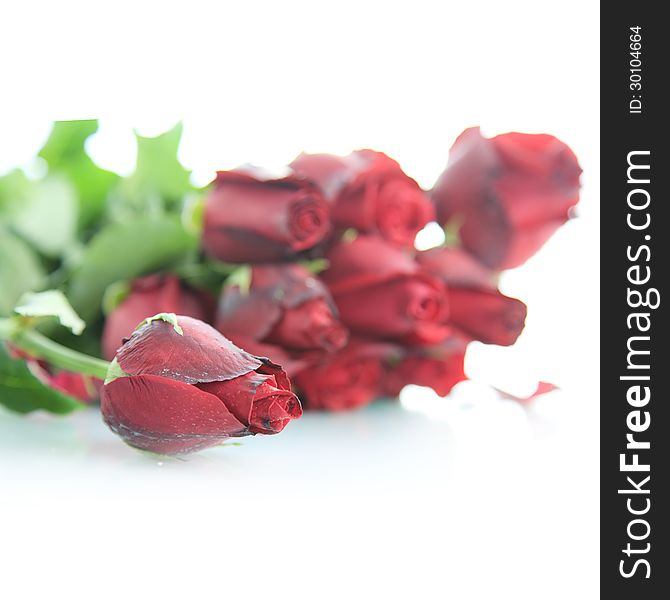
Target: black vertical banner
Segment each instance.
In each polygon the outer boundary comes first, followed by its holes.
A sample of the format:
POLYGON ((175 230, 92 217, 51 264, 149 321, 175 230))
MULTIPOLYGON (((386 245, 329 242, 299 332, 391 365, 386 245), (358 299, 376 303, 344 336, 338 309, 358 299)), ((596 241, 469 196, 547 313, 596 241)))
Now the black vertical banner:
POLYGON ((603 598, 630 598, 636 600, 670 598, 670 549, 668 545, 667 514, 670 510, 668 483, 670 472, 670 416, 666 379, 670 376, 670 342, 666 306, 670 301, 667 286, 670 269, 670 221, 665 217, 669 196, 670 158, 668 135, 670 128, 670 71, 667 65, 670 54, 670 30, 661 14, 663 3, 640 0, 627 3, 601 3, 601 372, 601 589, 603 598))

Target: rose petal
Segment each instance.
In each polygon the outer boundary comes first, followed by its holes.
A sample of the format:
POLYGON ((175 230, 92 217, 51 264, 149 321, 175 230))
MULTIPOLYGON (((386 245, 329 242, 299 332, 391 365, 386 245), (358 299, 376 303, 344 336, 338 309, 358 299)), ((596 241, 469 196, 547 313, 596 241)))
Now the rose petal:
POLYGON ((284 387, 286 381, 278 382, 274 374, 251 373, 232 380, 205 384, 199 384, 199 388, 218 397, 234 415, 254 433, 272 434, 281 431, 289 420, 299 417, 302 413, 299 402, 293 393, 284 387))
POLYGON ((247 171, 236 170, 219 172, 213 189, 208 195, 205 207, 203 245, 208 252, 221 260, 232 262, 274 262, 289 259, 297 253, 313 246, 325 237, 330 228, 329 211, 319 189, 310 181, 293 175, 277 179, 260 178, 247 171))
POLYGON ((103 387, 101 407, 104 420, 114 432, 121 436, 128 444, 155 452, 168 453, 178 453, 194 451, 220 443, 228 437, 248 434, 248 430, 226 407, 217 397, 185 383, 152 375, 140 375, 119 378, 103 387))
POLYGON ((462 287, 472 287, 488 289, 495 289, 496 273, 486 268, 475 258, 459 247, 439 247, 417 253, 415 258, 418 263, 426 271, 442 280, 447 286, 462 287))
POLYGON ((407 353, 402 357, 388 362, 384 380, 386 393, 396 397, 406 385, 413 384, 432 388, 439 396, 446 396, 457 383, 467 379, 464 370, 464 360, 467 341, 462 336, 452 335, 443 343, 436 347, 425 348, 407 353))
POLYGON ((266 338, 266 342, 279 345, 285 348, 298 351, 323 350, 331 352, 341 348, 346 344, 348 333, 345 327, 335 317, 332 309, 321 297, 308 301, 295 308, 286 309, 282 318, 266 338))
POLYGON ((388 357, 399 353, 399 347, 393 344, 359 337, 351 339, 345 348, 334 354, 324 356, 321 362, 310 366, 295 376, 295 382, 308 409, 339 411, 358 408, 368 404, 382 394, 383 360, 388 357))
POLYGON ((397 162, 381 152, 366 149, 353 152, 344 158, 325 154, 315 155, 302 154, 291 163, 293 170, 311 179, 317 183, 331 203, 331 219, 336 229, 354 228, 362 232, 379 234, 392 243, 411 247, 417 232, 434 217, 434 211, 427 197, 415 181, 404 173, 397 162))
POLYGON ((460 221, 459 235, 463 246, 489 268, 500 270, 520 265, 537 251, 570 216, 570 209, 579 201, 579 177, 581 169, 573 152, 560 140, 544 134, 507 133, 486 140, 477 127, 465 131, 457 140, 450 152, 449 163, 432 191, 432 197, 437 207, 439 222, 444 224, 453 218, 460 221))
POLYGON ((448 293, 450 310, 450 321, 468 336, 484 343, 505 346, 512 345, 520 335, 524 327, 527 310, 526 305, 519 300, 504 295, 496 291, 460 288, 451 288, 448 293))
POLYGON ((130 337, 134 330, 144 319, 163 312, 185 315, 207 322, 212 316, 212 302, 202 293, 189 289, 182 285, 175 275, 151 275, 132 282, 130 294, 126 298, 106 319, 103 334, 102 346, 104 355, 108 360, 112 359, 125 338, 130 337))
POLYGON ((335 299, 343 322, 354 332, 383 339, 403 341, 410 344, 435 344, 445 339, 449 331, 447 323, 448 308, 446 292, 441 282, 430 277, 419 274, 397 278, 383 283, 336 294, 335 299))
POLYGON ((418 267, 412 257, 401 250, 387 243, 382 239, 369 236, 359 236, 352 241, 339 244, 330 251, 327 256, 329 266, 320 276, 333 295, 334 294, 385 281, 403 274, 412 274, 418 272, 418 267))
POLYGON ((159 320, 153 321, 136 331, 117 353, 117 359, 120 366, 126 373, 133 375, 157 375, 191 384, 232 379, 258 369, 263 363, 260 359, 240 349, 209 325, 195 319, 179 315, 178 322, 183 330, 183 335, 179 334, 170 323, 159 320))

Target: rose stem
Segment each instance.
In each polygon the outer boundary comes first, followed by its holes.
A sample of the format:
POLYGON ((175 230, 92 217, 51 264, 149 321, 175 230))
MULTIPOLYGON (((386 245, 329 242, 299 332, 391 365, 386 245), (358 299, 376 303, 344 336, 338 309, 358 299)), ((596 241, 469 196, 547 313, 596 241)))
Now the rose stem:
POLYGON ((104 380, 110 363, 70 349, 51 340, 35 330, 17 328, 1 327, 5 324, 0 319, 0 339, 5 338, 18 348, 37 358, 44 359, 51 365, 61 369, 88 375, 104 380))

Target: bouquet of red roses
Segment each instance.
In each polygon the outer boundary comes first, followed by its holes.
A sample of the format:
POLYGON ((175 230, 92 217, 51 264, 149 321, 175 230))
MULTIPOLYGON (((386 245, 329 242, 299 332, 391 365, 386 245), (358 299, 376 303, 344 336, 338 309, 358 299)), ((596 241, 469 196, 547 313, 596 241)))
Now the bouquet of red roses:
POLYGON ((178 454, 217 445, 229 437, 278 433, 305 409, 344 410, 363 406, 376 399, 396 396, 407 383, 428 386, 444 397, 463 378, 465 349, 471 340, 500 345, 513 345, 524 327, 527 306, 497 290, 499 272, 524 263, 567 220, 579 197, 580 168, 570 148, 552 136, 511 133, 487 139, 475 128, 466 130, 454 143, 447 166, 430 191, 423 190, 393 159, 378 151, 358 150, 344 157, 325 154, 301 154, 279 175, 252 166, 221 172, 206 190, 195 189, 175 157, 180 128, 153 139, 139 138, 137 170, 125 179, 97 167, 86 154, 82 143, 98 126, 93 122, 58 123, 40 156, 49 164, 46 177, 32 182, 17 172, 0 178, 0 249, 0 341, 0 402, 19 412, 43 409, 64 413, 99 399, 105 422, 130 445, 160 453, 178 454), (435 221, 445 229, 444 243, 426 250, 415 249, 416 234, 435 221), (50 317, 57 317, 67 329, 54 326, 50 317), (25 201, 14 202, 19 188, 25 201), (50 210, 61 222, 49 222, 50 210))

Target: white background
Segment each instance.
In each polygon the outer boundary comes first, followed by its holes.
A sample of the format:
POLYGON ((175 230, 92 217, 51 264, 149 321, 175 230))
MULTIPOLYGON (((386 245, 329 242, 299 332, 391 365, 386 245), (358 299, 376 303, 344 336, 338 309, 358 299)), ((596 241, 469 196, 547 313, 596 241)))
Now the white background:
POLYGON ((90 413, 60 420, 39 415, 24 419, 0 411, 0 595, 13 600, 40 598, 320 598, 589 599, 598 597, 598 317, 599 27, 597 2, 346 2, 167 2, 27 3, 1 9, 0 172, 19 164, 35 171, 30 160, 48 133, 51 119, 102 117, 101 130, 88 147, 100 165, 127 173, 133 166, 132 127, 146 135, 157 134, 181 118, 186 126, 180 157, 203 184, 215 169, 251 162, 278 167, 303 150, 341 153, 367 146, 387 152, 423 185, 430 186, 445 164, 452 140, 466 127, 479 124, 490 135, 511 130, 554 133, 574 148, 584 170, 579 217, 566 225, 534 259, 504 277, 502 290, 529 303, 527 329, 513 348, 473 346, 466 365, 474 382, 463 384, 446 400, 418 388, 405 392, 401 405, 383 404, 347 415, 307 415, 279 436, 244 441, 242 446, 211 450, 183 460, 156 461, 125 447, 90 413), (530 391, 539 379, 556 383, 563 389, 539 400, 529 412, 492 394, 489 383, 518 394, 530 391))

